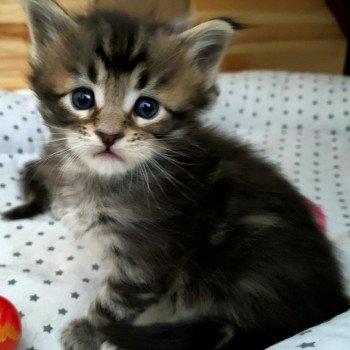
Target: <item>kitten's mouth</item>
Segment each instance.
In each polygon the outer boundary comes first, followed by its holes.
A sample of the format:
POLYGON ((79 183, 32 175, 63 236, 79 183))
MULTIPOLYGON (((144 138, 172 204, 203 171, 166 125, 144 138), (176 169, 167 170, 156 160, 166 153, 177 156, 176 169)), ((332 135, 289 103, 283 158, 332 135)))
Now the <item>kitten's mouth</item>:
POLYGON ((101 159, 108 160, 115 160, 124 161, 124 160, 121 156, 114 152, 109 149, 107 149, 103 151, 96 154, 95 155, 94 157, 97 157, 101 159))

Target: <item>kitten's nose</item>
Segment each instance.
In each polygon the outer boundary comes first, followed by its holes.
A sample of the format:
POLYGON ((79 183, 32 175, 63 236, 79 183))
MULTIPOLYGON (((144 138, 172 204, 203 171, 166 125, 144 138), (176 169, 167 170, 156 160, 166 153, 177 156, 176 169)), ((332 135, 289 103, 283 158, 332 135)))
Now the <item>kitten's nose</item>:
POLYGON ((109 134, 96 130, 95 133, 101 140, 106 147, 109 148, 115 143, 115 141, 124 137, 124 133, 122 132, 115 134, 109 134))

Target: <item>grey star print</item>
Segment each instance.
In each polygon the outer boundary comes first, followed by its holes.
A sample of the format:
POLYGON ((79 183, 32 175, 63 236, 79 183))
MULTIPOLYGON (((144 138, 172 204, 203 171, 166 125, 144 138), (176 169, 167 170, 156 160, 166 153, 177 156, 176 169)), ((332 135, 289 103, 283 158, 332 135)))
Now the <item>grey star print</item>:
POLYGON ((71 293, 71 297, 74 299, 78 299, 80 296, 81 295, 76 292, 72 292, 74 293, 71 293))
POLYGON ((93 264, 92 266, 92 270, 98 271, 100 267, 98 264, 93 264))
POLYGON ((37 302, 37 301, 40 297, 35 294, 30 296, 30 301, 32 301, 37 302))
POLYGON ((303 348, 308 348, 315 347, 315 342, 313 342, 307 343, 305 342, 299 345, 298 346, 298 347, 303 348))
POLYGON ((49 324, 50 325, 43 326, 43 332, 51 333, 51 332, 53 329, 53 327, 49 324))
MULTIPOLYGON (((275 149, 271 158, 283 168, 286 164, 292 178, 303 189, 307 188, 310 199, 334 208, 334 216, 329 217, 330 229, 335 221, 346 237, 350 239, 350 216, 349 185, 346 181, 346 164, 350 142, 350 86, 347 78, 342 77, 340 82, 337 77, 325 78, 327 87, 316 80, 308 88, 300 79, 309 80, 303 75, 282 75, 276 74, 271 84, 269 77, 264 85, 260 79, 261 91, 257 92, 254 86, 255 75, 245 81, 227 78, 227 95, 224 87, 221 94, 222 102, 216 115, 225 130, 244 134, 253 141, 257 141, 263 150, 275 149), (284 84, 291 86, 289 92, 284 90, 284 84), (315 174, 305 181, 305 174, 315 174), (261 140, 254 140, 256 131, 261 140), (330 107, 330 99, 337 108, 330 107), (279 104, 281 91, 283 95, 279 104), (305 156, 308 151, 310 157, 305 156)), ((16 306, 24 323, 23 340, 20 350, 58 350, 59 331, 75 314, 88 307, 88 296, 96 294, 95 290, 102 280, 104 267, 98 257, 93 258, 82 242, 75 241, 63 225, 45 214, 30 220, 8 223, 0 221, 4 225, 0 231, 0 245, 6 252, 0 250, 0 294, 6 295, 16 306)), ((39 121, 40 116, 32 104, 32 96, 0 92, 0 117, 1 121, 0 136, 1 150, 4 154, 0 161, 0 209, 10 209, 23 202, 24 197, 17 194, 19 177, 16 171, 23 162, 15 156, 25 157, 35 149, 34 145, 42 144, 44 133, 39 121), (7 151, 8 146, 14 146, 13 150, 7 151), (21 110, 15 110, 18 102, 21 110)), ((292 339, 290 350, 314 350, 325 345, 320 343, 318 329, 306 329, 292 339)), ((330 333, 330 341, 335 340, 335 334, 330 333)), ((209 121, 211 117, 203 116, 209 121)))
POLYGON ((66 314, 68 311, 66 309, 62 308, 58 310, 58 313, 62 315, 66 315, 66 314))

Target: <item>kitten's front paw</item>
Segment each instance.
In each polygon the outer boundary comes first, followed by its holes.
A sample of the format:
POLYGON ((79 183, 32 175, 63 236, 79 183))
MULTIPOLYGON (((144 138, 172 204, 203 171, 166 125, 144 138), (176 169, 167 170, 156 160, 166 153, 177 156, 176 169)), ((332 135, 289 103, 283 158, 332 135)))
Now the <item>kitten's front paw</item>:
POLYGON ((117 346, 113 345, 108 342, 105 342, 101 345, 100 350, 120 350, 117 346))
POLYGON ((89 323, 87 319, 80 319, 72 322, 68 325, 66 329, 62 332, 61 339, 62 345, 65 350, 100 350, 101 343, 102 343, 94 327, 89 323))

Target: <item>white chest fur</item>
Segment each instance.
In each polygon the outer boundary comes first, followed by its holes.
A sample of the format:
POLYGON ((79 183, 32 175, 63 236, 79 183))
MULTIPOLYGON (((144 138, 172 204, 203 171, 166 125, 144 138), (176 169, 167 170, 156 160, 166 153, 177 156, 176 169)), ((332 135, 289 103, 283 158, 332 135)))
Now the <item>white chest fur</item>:
POLYGON ((64 226, 78 239, 82 240, 85 246, 91 249, 109 265, 109 270, 115 280, 122 278, 126 278, 136 283, 145 283, 144 274, 139 267, 134 264, 129 263, 127 259, 122 258, 113 253, 115 247, 126 256, 127 253, 125 243, 121 240, 117 229, 105 224, 100 219, 103 215, 108 216, 120 224, 127 223, 130 218, 134 216, 132 210, 122 206, 117 200, 112 203, 107 199, 89 196, 79 188, 81 186, 64 186, 55 192, 54 199, 52 206, 53 215, 61 220, 64 226))

